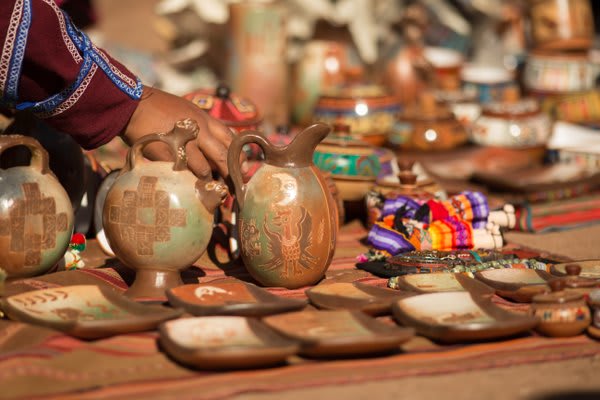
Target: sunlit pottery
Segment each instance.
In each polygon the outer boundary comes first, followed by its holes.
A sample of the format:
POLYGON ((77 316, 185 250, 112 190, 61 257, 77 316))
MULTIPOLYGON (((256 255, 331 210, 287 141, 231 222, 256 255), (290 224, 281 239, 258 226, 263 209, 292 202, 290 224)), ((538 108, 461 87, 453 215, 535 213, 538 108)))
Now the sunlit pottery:
POLYGON ((384 88, 376 85, 353 85, 325 92, 319 99, 315 107, 313 115, 314 120, 332 125, 337 123, 348 125, 353 136, 379 147, 384 144, 388 135, 393 129, 397 114, 400 110, 400 105, 396 97, 388 94, 384 88))
POLYGON ((8 278, 23 278, 43 274, 53 267, 64 255, 69 243, 73 229, 74 217, 70 199, 67 193, 49 169, 48 153, 35 139, 19 135, 0 135, 0 156, 8 149, 20 146, 26 147, 31 153, 30 163, 26 166, 17 166, 0 170, 0 268, 6 272, 8 278))

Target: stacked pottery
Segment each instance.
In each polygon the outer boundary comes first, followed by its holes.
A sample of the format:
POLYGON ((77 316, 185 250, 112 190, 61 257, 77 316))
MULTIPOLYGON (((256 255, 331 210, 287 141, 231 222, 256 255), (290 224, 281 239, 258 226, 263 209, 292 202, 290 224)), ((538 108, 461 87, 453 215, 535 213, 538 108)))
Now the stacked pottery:
POLYGON ((418 102, 410 106, 403 112, 399 116, 403 129, 397 129, 389 139, 390 143, 401 148, 426 151, 448 150, 463 144, 467 141, 468 137, 465 127, 457 120, 455 116, 447 106, 437 103, 432 93, 424 92, 419 98, 418 102))
POLYGON ((481 115, 473 124, 471 131, 471 140, 478 144, 488 146, 517 147, 545 146, 551 133, 552 121, 548 114, 542 111, 537 100, 533 98, 519 99, 519 94, 516 88, 506 92, 504 101, 491 103, 483 105, 481 115))
POLYGON ((597 97, 594 87, 599 72, 598 65, 593 63, 590 52, 594 36, 594 24, 590 0, 532 0, 530 6, 532 40, 534 47, 527 57, 523 78, 525 87, 530 94, 544 99, 546 109, 553 111, 560 110, 561 119, 572 122, 592 122, 600 120, 600 107, 593 107, 597 97), (581 110, 586 110, 585 115, 581 115, 581 110))
POLYGON ((375 85, 352 85, 328 91, 321 95, 315 107, 313 115, 314 120, 332 125, 337 123, 349 125, 353 136, 375 146, 380 146, 384 144, 389 134, 393 130, 397 114, 400 110, 400 105, 396 97, 387 93, 383 87, 375 85))

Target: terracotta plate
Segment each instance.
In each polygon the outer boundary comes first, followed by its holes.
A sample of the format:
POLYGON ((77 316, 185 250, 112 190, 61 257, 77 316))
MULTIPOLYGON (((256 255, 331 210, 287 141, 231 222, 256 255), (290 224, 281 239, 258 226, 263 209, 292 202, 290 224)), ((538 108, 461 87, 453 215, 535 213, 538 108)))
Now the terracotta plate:
POLYGON ((395 288, 415 291, 422 293, 446 292, 453 291, 467 291, 477 295, 494 295, 494 289, 462 273, 434 273, 432 274, 414 274, 390 278, 389 286, 395 288))
POLYGON ((281 333, 302 343, 300 354, 313 357, 354 356, 387 352, 398 349, 399 345, 412 337, 415 331, 411 328, 403 328, 379 321, 359 311, 337 310, 327 311, 303 311, 266 317, 263 321, 281 333))
POLYGON ((580 277, 596 279, 600 279, 600 259, 595 260, 590 260, 576 261, 565 263, 555 264, 551 266, 551 273, 555 275, 561 276, 566 275, 565 267, 570 264, 578 264, 581 268, 580 277))
POLYGON ((185 285, 167 290, 166 294, 169 301, 173 306, 182 308, 195 316, 223 315, 253 316, 257 317, 302 309, 307 304, 307 300, 286 298, 275 295, 255 285, 242 282, 218 282, 213 283, 206 283, 185 285))
POLYGON ((534 295, 549 292, 550 288, 547 284, 548 281, 556 278, 544 271, 529 269, 517 269, 505 268, 503 269, 495 269, 483 271, 475 273, 475 277, 496 290, 497 295, 519 302, 530 303, 534 295))
POLYGON ((485 296, 474 296, 467 292, 443 292, 418 295, 397 301, 393 306, 393 313, 396 319, 404 325, 415 327, 418 333, 424 336, 441 341, 448 342, 468 341, 498 338, 524 332, 534 327, 538 322, 535 317, 522 315, 507 311, 493 304, 490 298, 485 296))
POLYGON ((364 312, 370 315, 379 315, 391 312, 391 306, 394 301, 407 296, 414 295, 414 293, 404 292, 358 283, 339 283, 321 284, 307 290, 306 294, 311 302, 313 304, 319 308, 333 310, 339 309, 356 310, 364 312))
POLYGON ((159 326, 160 340, 161 346, 171 357, 185 365, 203 369, 238 369, 274 365, 282 363, 290 356, 296 354, 300 346, 298 342, 283 336, 256 319, 236 316, 211 316, 203 317, 184 318, 165 322, 159 326))
POLYGON ((152 330, 161 322, 178 317, 183 311, 156 305, 144 305, 130 300, 114 290, 93 285, 78 285, 57 288, 37 290, 11 296, 1 300, 2 309, 11 319, 57 329, 74 336, 86 339, 94 339, 124 333, 152 330))

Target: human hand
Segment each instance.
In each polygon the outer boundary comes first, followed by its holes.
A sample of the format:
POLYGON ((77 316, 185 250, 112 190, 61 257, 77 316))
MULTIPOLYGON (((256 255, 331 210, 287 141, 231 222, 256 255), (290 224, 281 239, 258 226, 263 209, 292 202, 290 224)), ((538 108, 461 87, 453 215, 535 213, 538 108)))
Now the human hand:
MULTIPOLYGON (((186 147, 189 168, 197 176, 203 178, 211 175, 212 170, 218 171, 221 176, 225 177, 229 175, 227 164, 227 154, 233 135, 229 128, 210 116, 188 100, 162 91, 158 89, 145 86, 143 94, 139 104, 122 135, 125 141, 130 145, 143 136, 152 133, 167 132, 171 130, 177 121, 187 118, 195 119, 199 128, 198 138, 194 141, 190 141, 186 147)), ((172 156, 166 146, 160 143, 153 143, 145 147, 144 155, 152 160, 168 161, 172 160, 172 156)), ((242 154, 242 163, 241 170, 244 175, 248 172, 247 162, 242 154)))

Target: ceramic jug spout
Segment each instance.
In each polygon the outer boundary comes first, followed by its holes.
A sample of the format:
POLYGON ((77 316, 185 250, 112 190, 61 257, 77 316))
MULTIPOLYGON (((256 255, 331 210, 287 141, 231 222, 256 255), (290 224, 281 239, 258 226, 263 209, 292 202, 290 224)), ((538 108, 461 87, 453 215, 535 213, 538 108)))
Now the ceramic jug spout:
POLYGON ((316 147, 329 133, 331 129, 329 125, 322 123, 317 123, 308 127, 299 133, 290 144, 286 146, 285 151, 297 168, 311 165, 313 160, 313 154, 316 147))
POLYGON ((221 182, 210 180, 206 181, 198 180, 196 184, 196 194, 210 214, 214 213, 219 205, 224 201, 228 194, 227 186, 221 182))

